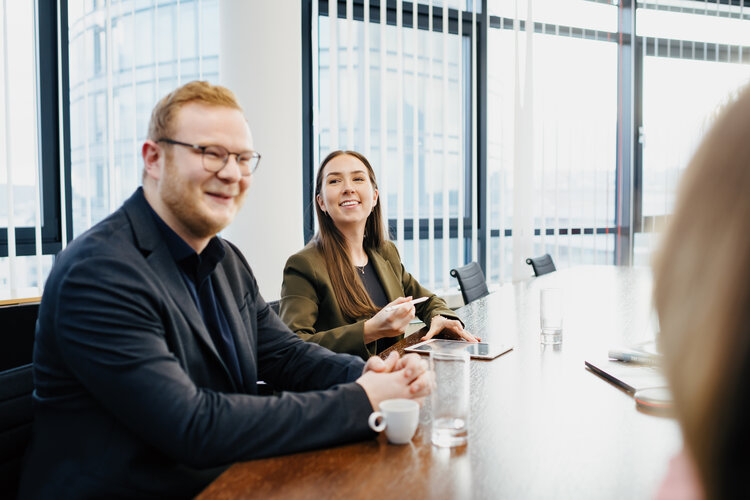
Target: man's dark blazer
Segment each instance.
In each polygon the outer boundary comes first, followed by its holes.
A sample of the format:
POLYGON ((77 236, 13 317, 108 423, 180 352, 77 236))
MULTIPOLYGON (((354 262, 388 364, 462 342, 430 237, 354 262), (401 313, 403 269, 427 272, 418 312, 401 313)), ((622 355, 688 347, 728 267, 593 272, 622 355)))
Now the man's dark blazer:
POLYGON ((364 389, 352 381, 362 373, 363 361, 352 356, 335 354, 315 344, 303 342, 284 325, 263 300, 249 266, 235 246, 223 241, 227 253, 212 275, 217 296, 233 332, 244 383, 238 387, 216 349, 140 188, 119 210, 74 241, 59 256, 46 283, 39 314, 34 352, 35 404, 34 437, 28 453, 21 485, 21 498, 49 498, 182 497, 195 495, 232 462, 322 447, 373 436, 366 419, 372 409, 364 389), (256 396, 256 380, 262 379, 283 393, 276 396, 256 396))

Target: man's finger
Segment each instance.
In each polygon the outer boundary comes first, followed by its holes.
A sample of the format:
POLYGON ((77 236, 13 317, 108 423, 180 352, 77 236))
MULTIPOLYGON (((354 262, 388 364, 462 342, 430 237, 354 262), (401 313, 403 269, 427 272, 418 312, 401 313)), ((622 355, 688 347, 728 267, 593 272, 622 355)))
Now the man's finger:
POLYGON ((400 358, 398 353, 396 351, 392 351, 388 356, 384 362, 385 372, 392 372, 396 366, 400 358))

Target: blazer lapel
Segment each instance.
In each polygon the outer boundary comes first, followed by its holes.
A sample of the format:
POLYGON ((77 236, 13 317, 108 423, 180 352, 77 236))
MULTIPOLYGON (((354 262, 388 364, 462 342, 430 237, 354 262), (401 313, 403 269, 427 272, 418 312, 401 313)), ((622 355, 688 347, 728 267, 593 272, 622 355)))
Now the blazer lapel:
MULTIPOLYGON (((238 306, 224 268, 219 263, 213 276, 217 294, 217 298, 223 310, 235 342, 236 349, 244 386, 246 391, 257 383, 256 359, 255 346, 251 344, 250 339, 254 332, 246 332, 247 328, 241 318, 238 306)), ((230 250, 227 250, 227 254, 224 258, 230 258, 230 250)))
POLYGON ((188 290, 182 278, 181 274, 160 232, 140 187, 132 197, 124 204, 124 208, 131 222, 136 243, 159 282, 163 284, 175 305, 175 309, 184 315, 192 330, 199 339, 219 361, 229 379, 233 380, 231 373, 218 352, 193 299, 188 290))
POLYGON ((377 252, 373 251, 368 252, 369 257, 384 289, 389 302, 394 300, 399 297, 403 296, 403 287, 400 281, 388 262, 377 252))

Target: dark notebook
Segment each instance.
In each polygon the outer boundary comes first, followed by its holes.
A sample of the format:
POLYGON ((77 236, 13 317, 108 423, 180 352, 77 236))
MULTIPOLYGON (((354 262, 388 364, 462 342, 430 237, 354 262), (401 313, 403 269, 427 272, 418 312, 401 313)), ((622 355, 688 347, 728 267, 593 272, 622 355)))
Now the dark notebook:
POLYGON ((630 393, 634 393, 639 390, 646 388, 667 386, 667 381, 657 367, 608 359, 604 359, 593 361, 585 361, 585 366, 590 370, 601 377, 620 387, 630 393))

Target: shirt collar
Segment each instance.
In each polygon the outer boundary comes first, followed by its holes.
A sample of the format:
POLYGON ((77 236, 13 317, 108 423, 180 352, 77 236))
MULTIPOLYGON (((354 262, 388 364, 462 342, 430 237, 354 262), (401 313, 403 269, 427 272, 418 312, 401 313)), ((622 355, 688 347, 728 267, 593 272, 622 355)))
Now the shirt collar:
POLYGON ((213 236, 200 255, 172 229, 163 220, 149 204, 151 211, 172 257, 182 271, 186 273, 196 284, 200 284, 207 276, 211 274, 219 263, 224 257, 226 253, 223 245, 217 236, 213 236))

